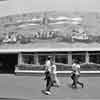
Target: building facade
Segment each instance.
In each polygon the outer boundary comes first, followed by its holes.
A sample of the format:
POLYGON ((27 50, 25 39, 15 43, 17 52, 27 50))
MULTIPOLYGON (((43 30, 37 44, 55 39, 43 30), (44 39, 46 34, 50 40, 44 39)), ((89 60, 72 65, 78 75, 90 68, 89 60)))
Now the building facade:
MULTIPOLYGON (((77 59, 80 61, 82 68, 83 72, 85 70, 99 70, 100 58, 100 36, 98 32, 99 28, 99 26, 98 27, 94 27, 94 21, 90 23, 91 19, 89 19, 88 14, 84 15, 84 16, 80 14, 72 16, 65 15, 55 12, 57 13, 52 12, 54 13, 42 12, 44 13, 28 13, 20 15, 15 15, 3 17, 0 18, 0 56, 1 70, 7 72, 12 72, 12 73, 16 72, 20 70, 25 71, 37 71, 44 70, 43 67, 48 56, 52 56, 57 66, 57 70, 60 71, 68 71, 71 69, 72 61, 73 59, 77 59)), ((98 20, 100 19, 96 19, 97 14, 92 15, 90 12, 89 16, 91 15, 95 21, 96 24, 99 25, 98 20)))

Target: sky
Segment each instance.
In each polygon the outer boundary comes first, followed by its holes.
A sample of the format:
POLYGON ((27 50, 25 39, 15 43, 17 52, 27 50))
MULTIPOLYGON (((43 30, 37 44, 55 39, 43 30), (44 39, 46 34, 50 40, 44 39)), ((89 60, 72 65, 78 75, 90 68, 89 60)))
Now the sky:
POLYGON ((87 12, 87 11, 90 12, 100 12, 100 0, 5 0, 3 1, 4 0, 0 1, 0 16, 4 16, 9 15, 23 13, 31 12, 40 11, 65 11, 67 12, 72 11, 87 12))

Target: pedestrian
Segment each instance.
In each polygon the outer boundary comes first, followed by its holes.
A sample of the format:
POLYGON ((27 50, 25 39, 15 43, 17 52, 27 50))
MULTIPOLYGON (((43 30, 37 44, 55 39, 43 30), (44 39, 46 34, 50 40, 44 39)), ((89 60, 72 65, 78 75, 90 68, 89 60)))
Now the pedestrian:
POLYGON ((51 68, 51 76, 53 83, 53 85, 59 87, 60 85, 60 83, 57 77, 56 72, 56 66, 54 61, 52 61, 51 65, 52 63, 51 68))
POLYGON ((72 86, 72 87, 77 88, 77 84, 81 85, 82 89, 84 86, 85 85, 81 82, 79 82, 80 72, 80 65, 78 60, 74 60, 73 64, 72 65, 72 70, 71 77, 73 81, 72 86))
POLYGON ((46 59, 45 68, 45 79, 43 80, 46 80, 46 88, 45 93, 50 95, 51 94, 50 90, 53 84, 51 76, 51 63, 52 57, 48 57, 47 61, 46 59))
POLYGON ((49 56, 45 63, 45 77, 44 79, 45 81, 48 75, 50 71, 51 73, 51 57, 49 56))

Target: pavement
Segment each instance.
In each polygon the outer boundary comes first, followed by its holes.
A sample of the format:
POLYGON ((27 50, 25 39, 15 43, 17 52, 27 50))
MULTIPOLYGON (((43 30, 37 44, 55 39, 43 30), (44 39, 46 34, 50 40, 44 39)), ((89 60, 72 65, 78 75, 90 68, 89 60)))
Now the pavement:
POLYGON ((100 77, 80 77, 80 81, 84 82, 85 86, 86 87, 82 88, 79 86, 78 85, 78 89, 72 89, 71 86, 72 80, 68 77, 58 77, 62 86, 58 88, 54 87, 53 86, 51 90, 52 94, 50 95, 46 95, 41 92, 45 87, 45 83, 46 83, 43 79, 45 78, 42 76, 33 76, 35 75, 27 76, 18 76, 11 74, 0 74, 0 100, 57 100, 55 99, 60 100, 100 100, 100 77))

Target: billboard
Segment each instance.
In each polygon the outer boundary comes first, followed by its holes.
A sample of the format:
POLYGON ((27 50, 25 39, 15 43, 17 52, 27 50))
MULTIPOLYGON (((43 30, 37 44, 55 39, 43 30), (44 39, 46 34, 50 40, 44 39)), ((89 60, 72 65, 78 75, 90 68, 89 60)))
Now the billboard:
POLYGON ((42 43, 46 43, 54 41, 54 42, 58 44, 61 43, 67 44, 70 43, 80 43, 80 42, 88 44, 91 43, 100 43, 100 37, 99 32, 100 28, 99 21, 100 21, 99 16, 100 14, 98 13, 74 13, 71 15, 69 17, 67 13, 66 16, 64 12, 64 14, 55 12, 55 13, 44 12, 41 14, 40 12, 40 14, 38 13, 37 15, 33 13, 28 13, 24 14, 16 15, 1 17, 0 20, 0 45, 6 44, 9 43, 14 43, 27 44, 31 43, 36 44, 38 41, 38 43, 42 41, 42 43), (44 41, 45 40, 47 41, 44 41))

